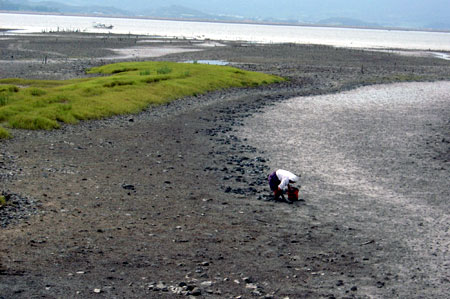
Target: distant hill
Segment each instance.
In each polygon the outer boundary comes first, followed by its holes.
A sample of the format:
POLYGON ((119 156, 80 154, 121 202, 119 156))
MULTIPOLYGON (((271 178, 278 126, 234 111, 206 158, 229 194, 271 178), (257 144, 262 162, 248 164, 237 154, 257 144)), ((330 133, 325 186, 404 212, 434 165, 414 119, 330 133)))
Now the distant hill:
POLYGON ((424 29, 443 30, 447 31, 450 30, 450 21, 446 21, 448 22, 436 22, 428 24, 424 26, 424 29))
POLYGON ((378 27, 382 27, 380 24, 367 22, 356 19, 348 18, 343 18, 335 17, 333 18, 329 18, 322 20, 321 20, 317 23, 321 25, 334 26, 357 27, 373 27, 371 28, 378 27))
POLYGON ((216 17, 213 15, 207 14, 197 10, 178 5, 172 5, 170 6, 162 7, 144 11, 142 15, 152 17, 169 18, 193 19, 213 19, 216 17))
POLYGON ((113 7, 99 6, 76 6, 63 4, 58 2, 46 1, 41 2, 21 1, 17 3, 7 0, 0 0, 0 10, 9 11, 37 12, 46 13, 56 13, 79 14, 88 14, 120 16, 127 16, 132 15, 132 13, 119 9, 113 7))

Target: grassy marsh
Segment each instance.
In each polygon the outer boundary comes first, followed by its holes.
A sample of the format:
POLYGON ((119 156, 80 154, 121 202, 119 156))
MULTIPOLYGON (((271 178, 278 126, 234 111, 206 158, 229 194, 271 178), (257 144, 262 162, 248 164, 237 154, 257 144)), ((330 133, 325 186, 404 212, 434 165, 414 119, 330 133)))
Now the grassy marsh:
POLYGON ((106 118, 115 115, 136 113, 151 105, 163 104, 182 97, 200 94, 215 90, 233 87, 246 87, 279 82, 283 78, 261 73, 245 71, 231 67, 209 65, 166 62, 131 62, 113 64, 92 68, 87 72, 98 76, 87 78, 68 80, 36 80, 13 78, 0 80, 0 138, 11 137, 6 128, 11 128, 35 130, 48 130, 60 128, 61 123, 75 124, 82 120, 106 118))

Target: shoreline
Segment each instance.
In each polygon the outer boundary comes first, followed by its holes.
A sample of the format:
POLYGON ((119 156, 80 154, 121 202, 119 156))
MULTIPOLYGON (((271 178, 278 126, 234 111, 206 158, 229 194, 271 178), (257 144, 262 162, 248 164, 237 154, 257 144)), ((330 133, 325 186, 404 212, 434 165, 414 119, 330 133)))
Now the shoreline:
MULTIPOLYGON (((47 15, 49 23, 53 23, 54 27, 47 28, 34 25, 25 26, 22 31, 34 34, 41 32, 59 33, 86 33, 127 35, 139 35, 153 37, 157 36, 168 39, 209 40, 220 39, 231 42, 239 42, 243 43, 250 42, 257 44, 284 43, 326 45, 345 48, 361 49, 368 48, 388 50, 392 49, 403 50, 449 52, 450 48, 445 44, 444 40, 448 39, 448 32, 437 32, 429 31, 428 36, 424 31, 414 30, 385 30, 358 28, 311 26, 296 26, 310 29, 289 29, 283 30, 277 29, 276 25, 260 25, 268 28, 245 26, 250 24, 229 24, 230 35, 223 32, 212 22, 211 26, 216 30, 205 30, 198 29, 198 35, 194 35, 189 31, 180 31, 176 29, 176 22, 183 23, 175 20, 171 23, 167 23, 168 30, 157 30, 152 32, 151 27, 159 28, 166 20, 149 19, 145 22, 143 18, 140 23, 146 23, 139 27, 133 26, 129 18, 117 18, 113 30, 95 30, 80 17, 74 16, 72 22, 68 24, 56 17, 59 15, 47 15), (358 31, 351 31, 351 29, 362 31, 366 30, 368 34, 372 34, 371 39, 358 38, 358 31), (339 36, 339 40, 346 41, 341 43, 329 38, 330 33, 339 36), (241 25, 241 30, 235 32, 231 29, 241 25), (272 37, 280 36, 280 38, 269 37, 266 32, 272 32, 272 37), (151 29, 140 30, 142 26, 151 29), (34 27, 34 30, 27 30, 34 27), (152 25, 153 21, 157 23, 152 25)), ((29 17, 35 24, 41 24, 38 17, 29 17)), ((200 23, 188 26, 203 28, 200 23)), ((94 21, 96 17, 85 17, 94 21)), ((10 20, 5 26, 15 21, 10 20)))
MULTIPOLYGON (((251 89, 226 90, 184 99, 137 114, 96 121, 91 121, 49 132, 19 132, 14 139, 0 142, 0 178, 5 192, 31 197, 36 203, 37 214, 17 219, 1 231, 0 250, 1 295, 25 298, 38 295, 58 297, 71 296, 90 297, 98 292, 108 297, 147 297, 170 298, 175 294, 188 295, 195 293, 207 298, 246 296, 330 298, 348 296, 365 298, 374 293, 389 297, 396 287, 397 273, 386 273, 377 267, 393 261, 378 258, 377 253, 387 251, 382 240, 372 240, 363 234, 366 223, 352 228, 330 220, 316 208, 311 199, 291 205, 270 201, 265 178, 272 167, 270 153, 254 147, 236 132, 251 116, 294 96, 328 94, 370 84, 403 81, 409 78, 423 81, 450 80, 450 63, 439 59, 403 57, 391 54, 317 46, 281 45, 242 45, 238 43, 225 43, 224 47, 205 48, 201 51, 172 54, 151 59, 168 61, 222 59, 244 69, 266 72, 290 78, 288 82, 251 89), (344 273, 344 278, 332 273, 344 273)), ((24 37, 0 42, 23 46, 14 52, 19 57, 37 59, 48 53, 50 60, 61 56, 49 53, 57 49, 68 58, 83 57, 75 61, 48 64, 0 66, 3 75, 13 74, 39 78, 83 77, 83 68, 106 62, 92 59, 110 53, 102 48, 126 48, 134 46, 135 40, 112 38, 103 40, 79 38, 70 34, 65 39, 24 37)), ((173 40, 173 45, 193 48, 198 47, 186 41, 173 40)), ((167 44, 151 42, 144 46, 158 48, 167 44)), ((338 189, 327 189, 328 194, 347 194, 338 189)), ((409 297, 434 297, 415 293, 409 297)), ((397 294, 409 291, 400 286, 397 294)), ((308 192, 308 185, 303 184, 302 192, 308 192)))

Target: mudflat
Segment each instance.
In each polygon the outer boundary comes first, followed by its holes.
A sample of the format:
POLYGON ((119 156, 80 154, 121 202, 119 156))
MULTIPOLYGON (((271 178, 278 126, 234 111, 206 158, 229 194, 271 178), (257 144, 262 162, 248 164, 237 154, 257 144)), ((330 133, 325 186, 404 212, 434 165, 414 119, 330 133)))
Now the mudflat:
POLYGON ((449 293, 448 236, 448 183, 449 139, 449 100, 439 100, 438 112, 430 108, 437 101, 421 102, 430 112, 417 123, 407 118, 414 110, 405 110, 403 104, 382 106, 373 103, 380 116, 379 122, 367 121, 371 111, 346 113, 340 98, 299 101, 295 109, 289 109, 291 98, 315 95, 329 95, 367 85, 408 81, 438 81, 446 85, 450 77, 450 62, 440 59, 400 56, 395 54, 307 45, 265 45, 231 42, 151 39, 147 37, 74 34, 47 34, 20 36, 3 36, 0 40, 0 76, 47 79, 66 79, 86 76, 85 68, 123 60, 224 61, 242 69, 266 72, 288 78, 288 82, 255 88, 225 90, 175 101, 170 104, 151 108, 139 114, 87 122, 53 131, 12 131, 14 139, 0 141, 0 189, 14 204, 1 210, 0 259, 0 298, 56 298, 79 297, 130 298, 171 298, 185 295, 213 298, 361 298, 386 297, 437 298, 449 293), (288 167, 292 159, 292 168, 302 174, 301 202, 290 204, 271 201, 265 177, 276 167, 288 167), (283 116, 304 121, 291 140, 278 133, 272 120, 283 116), (390 212, 386 201, 404 202, 405 214, 390 212), (385 163, 394 167, 377 189, 373 185, 383 174, 385 163), (413 147, 402 145, 405 135, 414 136, 413 147), (441 268, 422 267, 428 262, 442 261, 441 268), (387 127, 395 138, 385 147, 387 127), (371 173, 373 181, 365 181, 361 173, 371 173), (440 216, 435 229, 429 217, 440 216), (283 148, 284 142, 290 146, 293 158, 283 148), (277 157, 278 144, 283 154, 277 157), (402 125, 409 128, 403 136, 402 125))

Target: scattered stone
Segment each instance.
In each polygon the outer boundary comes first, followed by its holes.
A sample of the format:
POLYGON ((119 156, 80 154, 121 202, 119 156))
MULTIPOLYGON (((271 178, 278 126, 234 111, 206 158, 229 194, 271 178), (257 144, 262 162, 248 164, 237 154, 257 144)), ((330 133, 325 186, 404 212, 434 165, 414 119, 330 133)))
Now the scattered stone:
POLYGON ((6 227, 11 224, 17 223, 26 220, 32 215, 38 214, 39 210, 38 211, 39 206, 38 202, 28 197, 24 197, 17 194, 6 192, 1 192, 0 195, 5 201, 0 207, 0 227, 6 227))

